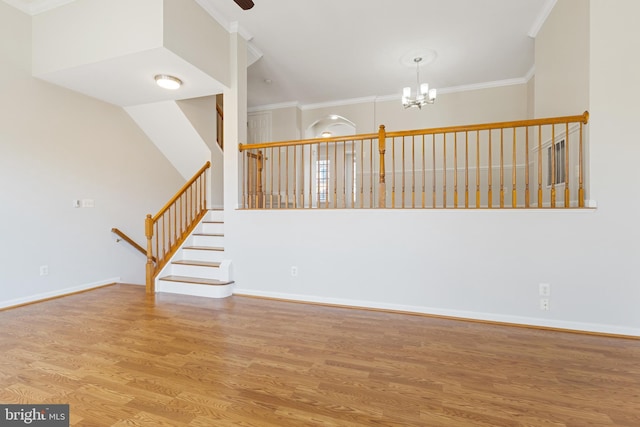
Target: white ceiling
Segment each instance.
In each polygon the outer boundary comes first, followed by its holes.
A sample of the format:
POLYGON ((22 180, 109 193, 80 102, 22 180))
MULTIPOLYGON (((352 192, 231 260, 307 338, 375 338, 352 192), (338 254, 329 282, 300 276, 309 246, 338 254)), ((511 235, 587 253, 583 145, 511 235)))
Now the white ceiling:
MULTIPOLYGON (((438 55, 432 62, 421 67, 422 80, 439 89, 441 93, 461 88, 480 87, 524 81, 531 73, 534 62, 534 35, 557 0, 254 0, 255 5, 250 11, 243 11, 231 0, 196 0, 223 25, 230 29, 239 27, 241 32, 252 36, 251 47, 264 54, 248 68, 249 107, 286 103, 305 105, 337 102, 348 99, 379 97, 400 97, 402 87, 415 84, 415 67, 407 64, 417 51, 432 50, 438 55)), ((68 3, 74 0, 3 0, 32 15, 68 3)))
POLYGON ((253 36, 252 42, 263 54, 262 58, 249 67, 249 106, 293 102, 304 105, 367 97, 400 96, 402 87, 415 84, 415 67, 403 64, 402 59, 411 56, 412 52, 428 49, 435 50, 438 56, 432 63, 421 67, 421 79, 440 89, 526 79, 534 64, 534 40, 529 34, 535 35, 556 0, 254 0, 255 5, 250 11, 243 11, 231 0, 197 0, 202 4, 213 7, 230 22, 236 21, 253 36))

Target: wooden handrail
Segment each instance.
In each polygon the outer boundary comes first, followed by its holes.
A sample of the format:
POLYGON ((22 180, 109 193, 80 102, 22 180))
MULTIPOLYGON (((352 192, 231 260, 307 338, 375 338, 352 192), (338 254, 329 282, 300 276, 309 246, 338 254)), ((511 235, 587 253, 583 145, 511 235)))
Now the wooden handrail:
MULTIPOLYGON (((512 121, 446 127, 422 129, 406 131, 402 131, 384 132, 387 138, 407 136, 429 135, 445 133, 467 132, 496 129, 527 127, 542 125, 559 124, 563 124, 569 122, 580 122, 587 125, 589 118, 589 113, 586 111, 581 115, 512 121)), ((379 133, 370 133, 368 134, 360 134, 349 136, 323 138, 325 137, 301 140, 293 140, 263 143, 257 144, 239 144, 239 152, 243 151, 276 147, 281 147, 307 145, 316 144, 322 142, 346 142, 356 140, 378 139, 379 133)))
POLYGON ((155 216, 148 214, 145 220, 145 234, 147 241, 147 247, 145 253, 147 257, 146 270, 146 287, 147 293, 151 294, 155 292, 155 277, 177 251, 207 212, 207 186, 206 173, 211 165, 209 161, 165 204, 155 216))
MULTIPOLYGON (((115 234, 120 238, 128 243, 134 248, 144 255, 148 254, 147 253, 146 250, 123 232, 117 228, 113 228, 112 227, 111 232, 115 234)), ((154 258, 154 263, 155 261, 155 256, 154 258)))
POLYGON ((153 218, 154 222, 168 210, 176 201, 200 176, 204 172, 210 167, 210 163, 208 160, 203 167, 186 183, 183 186, 160 210, 153 218))
POLYGON ((242 152, 248 150, 276 147, 298 146, 303 145, 308 145, 327 142, 347 142, 356 139, 362 140, 377 139, 378 137, 378 133, 373 133, 369 134, 362 134, 349 136, 326 138, 317 138, 301 140, 295 140, 275 142, 254 144, 239 144, 239 151, 242 152))
POLYGON ((577 122, 588 124, 589 114, 586 110, 582 115, 567 116, 548 118, 523 120, 470 125, 423 129, 417 130, 403 131, 387 132, 387 137, 411 136, 440 134, 445 133, 468 132, 486 130, 528 127, 543 125, 564 124, 566 123, 577 122))

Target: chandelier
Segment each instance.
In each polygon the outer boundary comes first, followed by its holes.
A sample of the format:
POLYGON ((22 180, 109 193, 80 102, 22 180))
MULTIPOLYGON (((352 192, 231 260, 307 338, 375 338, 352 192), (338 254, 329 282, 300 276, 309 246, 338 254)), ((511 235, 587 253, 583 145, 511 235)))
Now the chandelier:
POLYGON ((429 89, 428 83, 420 83, 419 67, 423 57, 415 57, 413 60, 416 65, 417 81, 416 97, 411 97, 411 88, 406 86, 403 90, 402 103, 405 108, 416 107, 421 108, 427 104, 433 104, 436 99, 437 93, 436 89, 429 89))

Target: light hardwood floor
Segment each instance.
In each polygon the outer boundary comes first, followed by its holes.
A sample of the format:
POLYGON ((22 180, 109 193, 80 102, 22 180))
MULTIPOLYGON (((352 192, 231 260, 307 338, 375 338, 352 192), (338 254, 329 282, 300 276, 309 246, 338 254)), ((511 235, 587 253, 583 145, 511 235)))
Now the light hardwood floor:
POLYGON ((474 323, 425 317, 236 297, 220 300, 162 294, 146 298, 143 286, 115 285, 71 296, 0 312, 0 403, 70 403, 71 426, 99 426, 439 426, 640 426, 640 341, 474 323))

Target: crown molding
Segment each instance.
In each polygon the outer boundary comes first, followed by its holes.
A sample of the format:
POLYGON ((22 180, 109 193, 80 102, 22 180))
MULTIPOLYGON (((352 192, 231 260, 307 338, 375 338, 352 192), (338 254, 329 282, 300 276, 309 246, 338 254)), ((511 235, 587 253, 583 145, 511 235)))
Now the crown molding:
POLYGON ((234 21, 229 24, 228 32, 233 33, 237 33, 247 41, 251 41, 252 40, 254 36, 243 27, 240 25, 238 21, 234 21))
MULTIPOLYGON (((524 84, 528 82, 530 78, 529 73, 532 73, 533 67, 525 77, 488 82, 450 87, 441 88, 437 88, 438 94, 448 94, 495 88, 524 84)), ((393 95, 389 95, 377 97, 376 101, 382 102, 387 101, 395 101, 401 99, 401 94, 395 94, 393 95)))
POLYGON ((533 65, 524 77, 525 81, 528 82, 535 76, 535 65, 533 65))
POLYGON ((231 21, 214 6, 214 0, 195 0, 197 4, 198 4, 225 29, 228 33, 237 33, 241 35, 245 40, 249 41, 253 39, 253 35, 245 29, 236 21, 231 21))
POLYGON ((453 87, 438 89, 438 93, 446 94, 463 92, 486 89, 496 88, 523 84, 527 84, 527 79, 523 77, 520 78, 508 79, 496 81, 486 82, 474 84, 457 86, 453 87))
POLYGON ((300 106, 301 110, 307 110, 323 108, 327 108, 348 105, 367 103, 371 103, 376 101, 379 98, 375 96, 371 96, 369 97, 356 98, 341 100, 324 102, 320 103, 302 105, 300 106))
POLYGON ((36 15, 59 7, 73 2, 76 0, 43 0, 31 4, 32 15, 36 15))
POLYGON ((13 7, 27 14, 32 15, 31 10, 31 9, 28 4, 26 4, 20 0, 3 0, 4 2, 13 7))
POLYGON ((255 45, 252 41, 248 41, 247 44, 247 67, 251 65, 261 58, 262 58, 263 54, 263 52, 258 48, 255 45))
POLYGON ((545 4, 537 18, 528 33, 528 36, 535 39, 557 2, 557 0, 547 0, 545 4))
POLYGON ((252 107, 248 108, 247 112, 250 113, 275 110, 279 109, 297 107, 295 108, 300 108, 300 104, 297 102, 287 102, 283 103, 271 104, 260 106, 252 107))
MULTIPOLYGON (((391 94, 393 95, 388 95, 380 96, 376 97, 375 101, 378 102, 397 101, 401 99, 403 95, 399 94, 391 94)), ((440 92, 440 89, 438 89, 438 92, 440 92)))
POLYGON ((28 3, 22 0, 4 0, 4 2, 22 11, 27 14, 32 16, 48 11, 75 1, 76 0, 42 0, 30 3, 28 3))
POLYGON ((247 41, 247 66, 250 66, 263 56, 263 52, 250 41, 254 38, 253 34, 240 25, 238 21, 229 21, 226 16, 221 13, 213 4, 212 0, 196 0, 196 3, 200 5, 203 9, 229 33, 238 33, 243 39, 247 41))
MULTIPOLYGON (((331 101, 320 103, 302 105, 297 102, 282 103, 251 107, 248 112, 255 112, 296 106, 302 110, 310 110, 322 108, 327 108, 365 103, 371 103, 391 101, 396 101, 401 99, 401 94, 394 94, 390 95, 365 97, 331 101)), ((438 94, 447 94, 502 87, 525 84, 532 78, 535 73, 535 67, 532 67, 524 77, 488 82, 444 88, 438 88, 438 94)))

